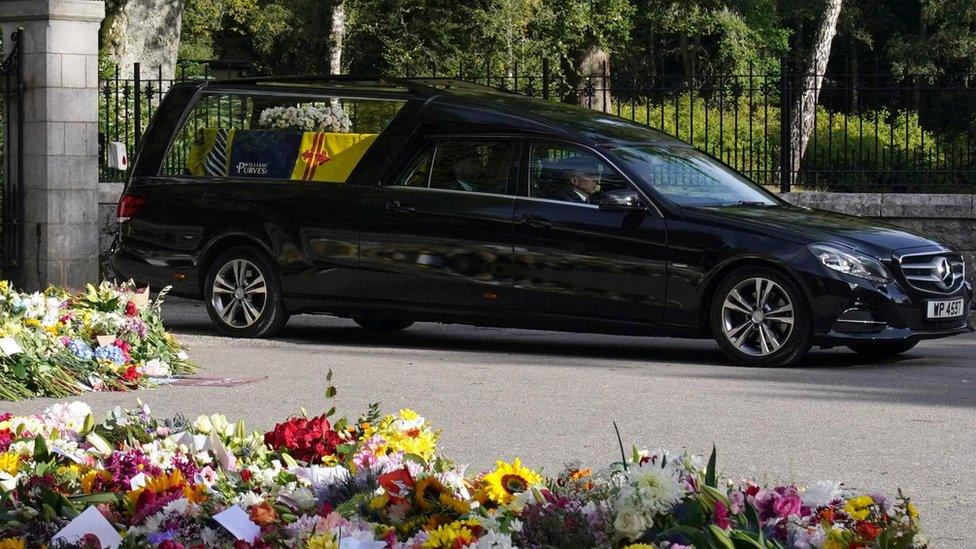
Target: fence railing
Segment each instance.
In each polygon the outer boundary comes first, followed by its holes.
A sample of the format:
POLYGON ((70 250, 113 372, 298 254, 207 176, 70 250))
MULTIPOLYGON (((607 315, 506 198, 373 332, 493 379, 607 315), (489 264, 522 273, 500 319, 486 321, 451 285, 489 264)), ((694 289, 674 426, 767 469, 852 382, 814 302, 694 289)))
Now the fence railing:
MULTIPOLYGON (((778 190, 881 191, 890 192, 974 192, 976 185, 976 91, 970 76, 910 75, 897 78, 892 75, 824 74, 815 115, 798 123, 810 137, 802 155, 797 138, 791 138, 797 99, 811 88, 811 74, 748 70, 745 74, 618 76, 565 77, 542 62, 540 74, 519 74, 516 69, 497 76, 462 72, 449 75, 425 75, 417 79, 456 78, 546 100, 569 102, 596 108, 670 134, 718 158, 767 187, 778 190)), ((126 79, 118 75, 102 82, 100 129, 103 141, 124 141, 132 152, 144 126, 173 80, 137 73, 126 79)), ((123 174, 104 168, 101 175, 108 180, 121 178, 123 174)))

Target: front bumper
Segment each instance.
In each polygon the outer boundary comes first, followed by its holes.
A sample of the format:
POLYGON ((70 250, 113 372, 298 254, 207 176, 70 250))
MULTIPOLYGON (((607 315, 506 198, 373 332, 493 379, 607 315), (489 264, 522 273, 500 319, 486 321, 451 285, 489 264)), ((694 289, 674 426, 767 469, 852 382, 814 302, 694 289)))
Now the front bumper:
POLYGON ((793 266, 804 280, 813 315, 814 333, 814 344, 824 348, 866 342, 894 342, 948 337, 976 331, 971 315, 973 303, 973 287, 968 281, 954 291, 941 294, 919 292, 900 279, 887 283, 878 283, 837 273, 829 270, 801 255, 793 266), (954 299, 964 299, 963 315, 950 319, 931 320, 926 318, 927 301, 954 299))

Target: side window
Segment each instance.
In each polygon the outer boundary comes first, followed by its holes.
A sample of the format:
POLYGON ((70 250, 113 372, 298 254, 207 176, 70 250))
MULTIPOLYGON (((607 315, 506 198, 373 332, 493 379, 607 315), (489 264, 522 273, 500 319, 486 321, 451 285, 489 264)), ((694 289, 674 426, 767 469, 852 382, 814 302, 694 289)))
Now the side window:
POLYGON ((446 140, 437 143, 430 175, 430 188, 497 194, 514 194, 514 160, 518 145, 516 141, 446 140))
POLYGON ((427 188, 429 182, 431 161, 433 157, 434 148, 431 146, 414 158, 396 180, 394 185, 401 186, 427 188))
POLYGON ((210 94, 202 97, 191 109, 162 166, 161 175, 192 177, 215 177, 300 180, 343 184, 376 138, 402 107, 402 101, 319 97, 299 98, 260 94, 210 94))
POLYGON ((628 189, 629 185, 622 177, 605 162, 592 154, 580 148, 561 144, 534 144, 531 148, 529 168, 529 191, 531 197, 562 201, 572 203, 599 204, 602 193, 628 189))

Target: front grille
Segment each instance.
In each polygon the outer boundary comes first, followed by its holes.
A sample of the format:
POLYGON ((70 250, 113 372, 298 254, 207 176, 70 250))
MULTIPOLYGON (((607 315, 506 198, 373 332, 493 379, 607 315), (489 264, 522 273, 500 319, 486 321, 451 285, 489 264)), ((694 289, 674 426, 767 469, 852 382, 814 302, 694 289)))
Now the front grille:
POLYGON ((965 281, 965 262, 961 254, 946 252, 929 252, 931 253, 910 254, 902 255, 897 258, 902 275, 907 283, 914 288, 926 292, 944 294, 955 292, 965 281))
POLYGON ((886 304, 881 307, 879 312, 892 327, 907 328, 920 331, 938 331, 956 328, 966 324, 968 320, 969 303, 963 306, 964 315, 953 319, 937 320, 930 320, 926 318, 926 312, 924 304, 920 306, 901 306, 894 304, 886 304))

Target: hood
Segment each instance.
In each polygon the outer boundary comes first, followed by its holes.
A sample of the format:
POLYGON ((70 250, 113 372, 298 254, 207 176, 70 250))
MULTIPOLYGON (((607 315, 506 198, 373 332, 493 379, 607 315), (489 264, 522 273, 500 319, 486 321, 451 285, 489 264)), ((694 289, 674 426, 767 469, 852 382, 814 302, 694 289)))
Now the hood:
POLYGON ((714 221, 718 218, 734 226, 755 229, 768 235, 805 244, 817 242, 835 242, 845 244, 862 253, 883 259, 889 259, 894 251, 908 248, 929 247, 946 248, 938 242, 916 235, 898 227, 872 220, 838 213, 784 205, 770 207, 747 205, 735 206, 682 208, 687 220, 701 215, 714 221))

